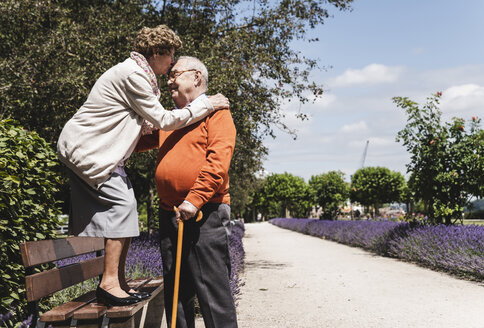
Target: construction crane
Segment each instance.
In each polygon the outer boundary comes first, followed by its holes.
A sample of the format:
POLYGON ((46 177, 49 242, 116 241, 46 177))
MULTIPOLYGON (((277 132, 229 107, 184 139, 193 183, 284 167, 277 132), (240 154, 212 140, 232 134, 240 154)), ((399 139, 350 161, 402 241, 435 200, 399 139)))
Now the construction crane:
POLYGON ((364 166, 367 153, 369 142, 369 140, 367 140, 366 143, 362 157, 361 161, 361 165, 360 168, 363 168, 364 166))

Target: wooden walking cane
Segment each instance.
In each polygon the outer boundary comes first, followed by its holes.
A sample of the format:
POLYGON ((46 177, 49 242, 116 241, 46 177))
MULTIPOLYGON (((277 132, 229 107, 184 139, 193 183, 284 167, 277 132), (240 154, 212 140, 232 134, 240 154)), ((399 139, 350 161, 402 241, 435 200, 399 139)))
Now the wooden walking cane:
MULTIPOLYGON (((173 294, 172 318, 170 328, 176 328, 177 307, 178 301, 179 284, 181 263, 182 244, 183 238, 184 223, 183 220, 180 220, 178 230, 177 249, 175 273, 174 289, 173 294)), ((202 211, 198 211, 196 219, 196 223, 202 219, 203 215, 202 211)), ((179 210, 175 205, 174 208, 175 213, 179 210)))

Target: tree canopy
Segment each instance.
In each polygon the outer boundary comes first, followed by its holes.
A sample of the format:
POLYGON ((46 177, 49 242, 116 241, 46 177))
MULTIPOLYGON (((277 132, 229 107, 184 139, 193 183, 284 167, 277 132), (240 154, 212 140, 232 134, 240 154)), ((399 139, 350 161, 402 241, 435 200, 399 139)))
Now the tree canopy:
MULTIPOLYGON (((0 2, 0 116, 14 118, 28 129, 36 131, 49 142, 55 143, 63 125, 83 103, 96 79, 107 69, 128 57, 134 35, 143 26, 153 26, 163 23, 172 28, 182 39, 184 46, 178 54, 196 56, 206 64, 210 74, 209 95, 220 91, 231 100, 231 109, 237 130, 237 142, 230 172, 234 204, 237 212, 248 201, 248 193, 244 192, 254 181, 254 173, 261 169, 263 156, 268 152, 263 143, 264 136, 271 135, 274 126, 290 131, 282 122, 281 103, 290 99, 304 103, 322 95, 322 86, 310 80, 309 73, 320 65, 316 60, 305 57, 290 46, 293 40, 318 41, 307 39, 307 31, 324 22, 329 16, 328 9, 348 10, 353 0, 287 0, 272 2, 264 0, 250 1, 167 1, 156 3, 146 0, 121 1, 103 0, 70 1, 64 0, 7 0, 0 2)), ((169 109, 172 103, 167 92, 162 92, 161 103, 169 109)), ((134 171, 137 171, 137 161, 133 161, 134 171)), ((162 91, 166 82, 161 79, 162 91)))
POLYGON ((323 212, 321 217, 328 220, 337 218, 337 216, 340 212, 340 205, 343 205, 349 196, 349 188, 344 179, 344 174, 339 171, 330 171, 330 172, 314 176, 312 176, 308 183, 310 188, 314 203, 319 205, 322 208, 323 212))
POLYGON ((289 215, 293 217, 307 217, 313 204, 308 186, 303 178, 287 173, 281 174, 272 174, 259 181, 258 187, 251 195, 252 201, 250 205, 254 210, 261 213, 266 217, 272 218, 275 217, 285 217, 289 215))
POLYGON ((409 186, 417 200, 422 200, 425 205, 425 211, 431 222, 451 224, 453 220, 461 219, 464 206, 468 205, 472 197, 484 197, 484 132, 480 127, 481 120, 476 115, 467 121, 461 118, 454 118, 449 122, 443 122, 439 104, 442 93, 439 92, 427 98, 427 102, 422 106, 405 97, 395 97, 393 100, 398 107, 404 110, 407 115, 407 125, 397 134, 397 141, 402 142, 411 156, 411 161, 407 165, 407 172, 410 173, 409 186))
POLYGON ((402 200, 401 199, 401 195, 405 185, 405 180, 402 174, 398 172, 392 171, 384 167, 366 167, 358 170, 351 176, 351 184, 350 197, 352 201, 357 202, 367 207, 372 206, 376 211, 381 204, 402 200))

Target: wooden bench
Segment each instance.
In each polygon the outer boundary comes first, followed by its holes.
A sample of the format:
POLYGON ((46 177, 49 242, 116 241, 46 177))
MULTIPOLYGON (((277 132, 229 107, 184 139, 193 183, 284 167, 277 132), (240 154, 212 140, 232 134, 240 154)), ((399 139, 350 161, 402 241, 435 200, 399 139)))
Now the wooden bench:
POLYGON ((75 299, 60 305, 39 316, 38 302, 41 298, 97 276, 101 277, 103 272, 104 258, 101 252, 104 248, 104 239, 87 237, 70 237, 61 239, 27 242, 20 245, 22 258, 26 273, 26 292, 28 311, 32 318, 32 327, 43 328, 47 323, 54 326, 77 327, 120 327, 160 328, 164 311, 163 288, 163 277, 132 280, 128 282, 129 286, 138 291, 152 292, 151 298, 132 305, 107 307, 96 302, 95 290, 90 291, 75 299), (39 272, 35 268, 47 263, 95 252, 96 257, 61 267, 49 269, 39 272))

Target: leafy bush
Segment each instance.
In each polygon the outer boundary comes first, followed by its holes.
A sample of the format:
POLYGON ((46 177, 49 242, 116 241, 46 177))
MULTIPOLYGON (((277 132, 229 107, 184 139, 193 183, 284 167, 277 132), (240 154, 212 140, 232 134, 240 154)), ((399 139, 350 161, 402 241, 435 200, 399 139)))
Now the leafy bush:
POLYGON ((1 294, 0 313, 6 313, 13 308, 22 309, 25 303, 24 269, 22 265, 19 244, 26 241, 54 238, 54 231, 57 226, 57 218, 59 205, 55 198, 55 194, 58 190, 59 178, 53 169, 57 164, 57 158, 55 153, 44 139, 40 138, 37 133, 27 131, 10 120, 0 120, 0 247, 2 251, 0 255, 0 286, 1 294))

